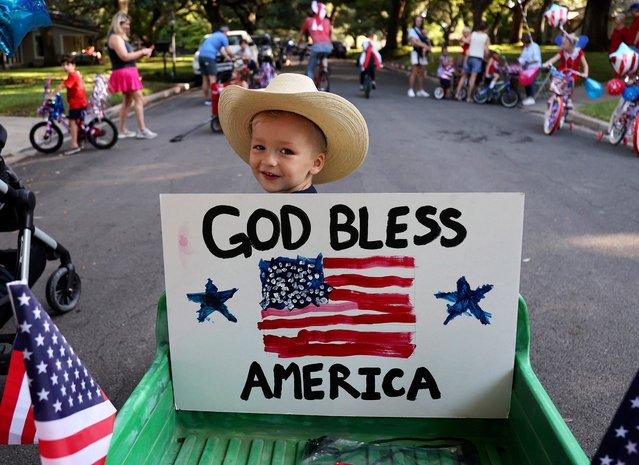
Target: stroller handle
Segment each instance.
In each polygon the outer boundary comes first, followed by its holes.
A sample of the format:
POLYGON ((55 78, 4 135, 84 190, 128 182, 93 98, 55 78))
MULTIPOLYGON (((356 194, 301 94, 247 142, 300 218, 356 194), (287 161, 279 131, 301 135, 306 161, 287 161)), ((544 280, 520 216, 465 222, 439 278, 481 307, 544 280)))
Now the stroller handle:
POLYGON ((31 191, 27 189, 15 189, 1 179, 0 182, 0 202, 5 200, 13 202, 17 206, 26 208, 32 211, 35 209, 36 201, 35 194, 31 191))

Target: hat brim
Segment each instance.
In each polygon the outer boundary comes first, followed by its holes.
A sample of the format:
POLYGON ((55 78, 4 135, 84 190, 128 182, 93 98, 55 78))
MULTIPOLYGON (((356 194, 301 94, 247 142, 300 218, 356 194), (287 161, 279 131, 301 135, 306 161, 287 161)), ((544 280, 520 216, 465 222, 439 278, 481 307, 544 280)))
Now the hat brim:
POLYGON ((246 89, 239 86, 229 86, 222 91, 219 103, 219 116, 222 129, 233 150, 248 164, 249 159, 251 136, 250 122, 255 115, 263 111, 276 110, 298 114, 314 122, 323 132, 327 141, 324 167, 317 175, 313 176, 313 183, 318 184, 336 181, 353 173, 363 162, 367 154, 369 137, 366 123, 362 115, 352 103, 337 95, 320 91, 288 93, 246 89))

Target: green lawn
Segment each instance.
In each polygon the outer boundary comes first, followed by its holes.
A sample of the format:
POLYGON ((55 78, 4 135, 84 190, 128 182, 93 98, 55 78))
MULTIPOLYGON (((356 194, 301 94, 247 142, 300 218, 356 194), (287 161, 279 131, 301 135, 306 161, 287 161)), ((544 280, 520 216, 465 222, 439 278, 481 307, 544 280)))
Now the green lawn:
POLYGON ((597 102, 583 105, 578 108, 578 111, 592 117, 605 121, 609 121, 612 114, 616 107, 617 107, 618 101, 617 99, 610 99, 597 102))
MULTIPOLYGON (((43 94, 43 87, 46 79, 50 77, 54 87, 67 76, 60 65, 55 67, 35 68, 22 68, 6 70, 0 70, 0 87, 2 91, 2 98, 0 98, 0 115, 23 116, 37 116, 37 108, 42 102, 43 94)), ((138 62, 138 68, 145 87, 143 94, 147 95, 171 87, 172 83, 163 81, 163 62, 162 58, 155 57, 138 62)), ((110 74, 110 64, 101 65, 79 66, 78 69, 81 73, 86 83, 87 93, 91 93, 94 75, 100 73, 110 74)), ((191 64, 192 57, 177 57, 176 68, 177 82, 187 82, 193 79, 191 64)), ((110 96, 110 103, 114 105, 120 103, 122 99, 121 93, 110 96)), ((167 59, 167 74, 171 72, 171 62, 167 59)))
MULTIPOLYGON (((609 63, 608 54, 605 52, 588 52, 587 55, 590 71, 590 77, 601 82, 605 82, 613 77, 613 70, 609 63)), ((390 56, 383 57, 387 61, 394 61, 406 65, 410 65, 410 52, 413 48, 409 46, 401 46, 390 56)), ((495 45, 490 48, 496 49, 505 56, 509 63, 515 63, 521 52, 521 46, 506 45, 495 45)), ((438 58, 441 52, 441 47, 433 47, 430 62, 427 67, 429 76, 436 76, 437 64, 438 58)), ((542 60, 546 60, 553 56, 559 49, 555 46, 541 46, 542 60)), ((448 49, 450 56, 457 57, 461 52, 461 47, 457 46, 452 46, 448 49)))

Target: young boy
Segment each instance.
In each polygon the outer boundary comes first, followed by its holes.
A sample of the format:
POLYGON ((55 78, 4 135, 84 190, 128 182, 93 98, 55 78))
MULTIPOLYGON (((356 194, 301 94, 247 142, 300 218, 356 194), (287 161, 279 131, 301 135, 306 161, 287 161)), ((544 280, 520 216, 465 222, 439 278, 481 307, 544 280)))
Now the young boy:
POLYGON ((84 118, 84 113, 88 105, 85 93, 85 88, 83 80, 80 74, 76 69, 75 61, 75 57, 68 55, 63 55, 61 61, 64 70, 67 74, 67 79, 51 91, 50 95, 53 96, 65 88, 67 89, 67 98, 69 106, 69 111, 68 116, 71 139, 71 144, 70 149, 63 153, 65 155, 72 155, 81 151, 81 147, 78 144, 78 127, 77 120, 84 118))
POLYGON ((284 73, 276 76, 265 90, 251 90, 229 85, 221 94, 219 104, 219 118, 226 138, 233 149, 251 168, 254 175, 264 190, 270 193, 316 193, 314 184, 332 182, 350 175, 364 162, 368 147, 368 131, 366 123, 360 112, 347 100, 334 94, 318 91, 312 79, 304 75, 284 73))

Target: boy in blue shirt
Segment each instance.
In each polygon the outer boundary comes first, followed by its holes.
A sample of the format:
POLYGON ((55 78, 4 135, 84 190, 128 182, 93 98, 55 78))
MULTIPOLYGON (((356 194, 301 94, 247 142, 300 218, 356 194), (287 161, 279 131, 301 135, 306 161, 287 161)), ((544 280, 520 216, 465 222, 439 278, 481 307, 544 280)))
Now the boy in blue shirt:
POLYGON ((318 91, 312 79, 301 74, 279 74, 264 90, 250 90, 235 86, 229 86, 221 93, 219 105, 219 116, 223 131, 231 147, 251 168, 254 175, 264 190, 270 193, 317 193, 313 184, 332 182, 350 175, 364 162, 368 147, 368 130, 364 118, 354 105, 342 97, 330 93, 318 91))

